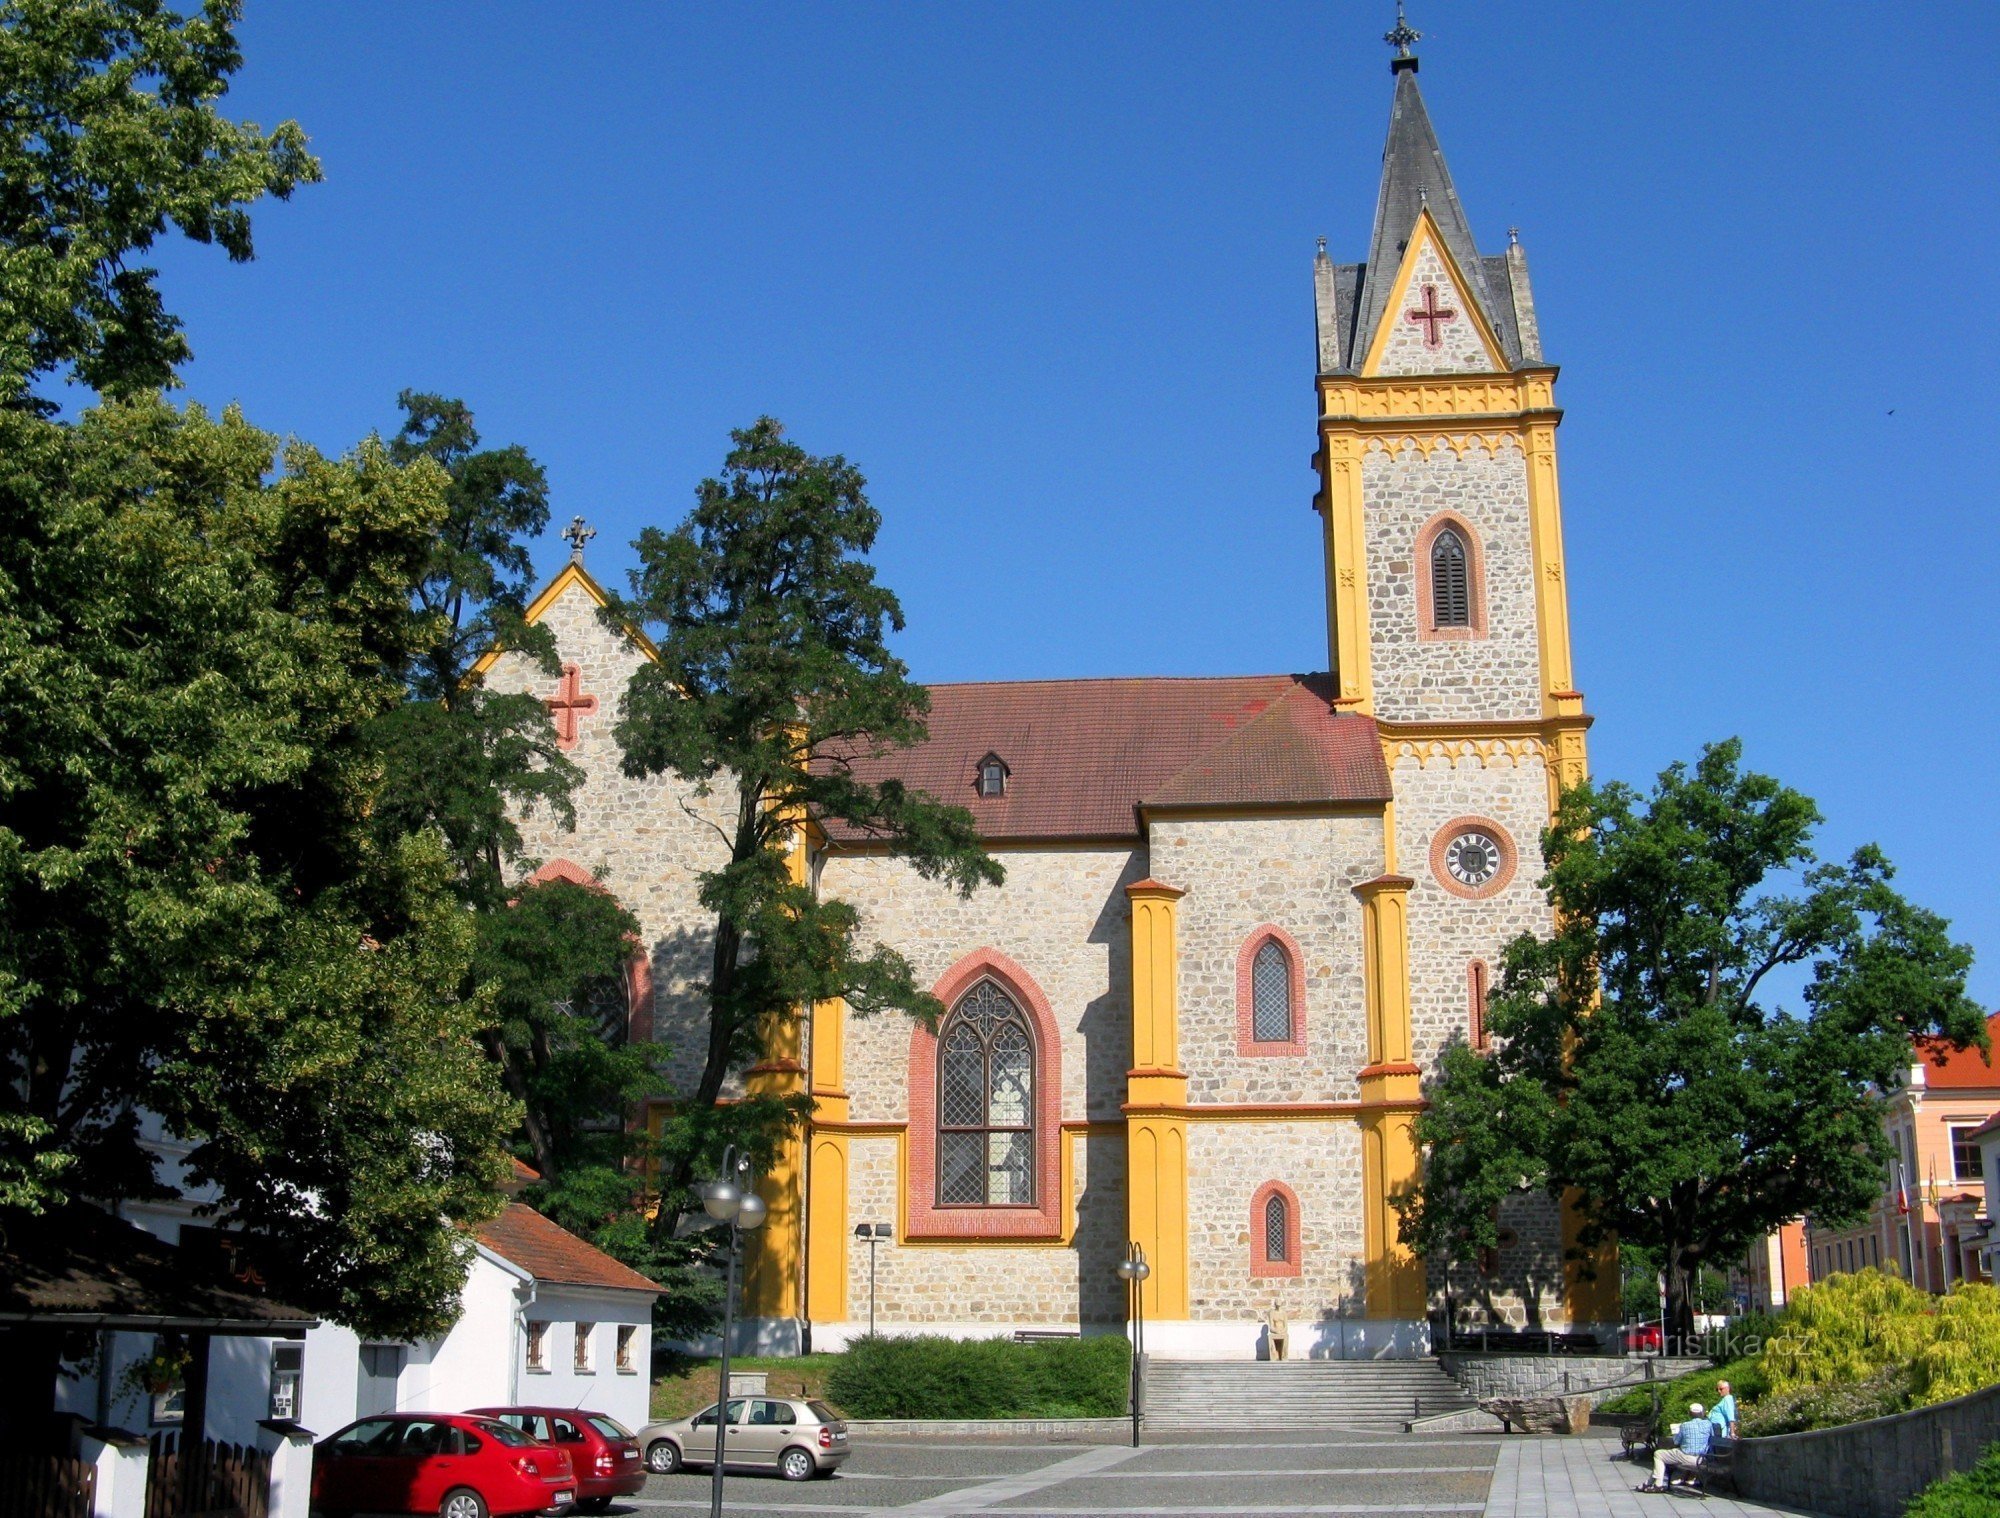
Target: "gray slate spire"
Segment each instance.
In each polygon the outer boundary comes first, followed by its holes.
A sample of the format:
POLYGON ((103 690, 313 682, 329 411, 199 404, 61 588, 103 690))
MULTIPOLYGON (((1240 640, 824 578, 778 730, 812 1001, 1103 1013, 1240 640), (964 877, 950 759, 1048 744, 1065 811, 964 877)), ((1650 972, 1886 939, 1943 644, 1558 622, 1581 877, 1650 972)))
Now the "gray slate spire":
MULTIPOLYGON (((1365 268, 1351 350, 1358 359, 1382 318, 1407 243, 1420 211, 1427 207, 1490 324, 1500 326, 1486 272, 1422 99, 1414 66, 1395 67, 1395 91, 1369 257, 1365 268)), ((1398 58, 1397 65, 1413 65, 1416 60, 1398 58)))

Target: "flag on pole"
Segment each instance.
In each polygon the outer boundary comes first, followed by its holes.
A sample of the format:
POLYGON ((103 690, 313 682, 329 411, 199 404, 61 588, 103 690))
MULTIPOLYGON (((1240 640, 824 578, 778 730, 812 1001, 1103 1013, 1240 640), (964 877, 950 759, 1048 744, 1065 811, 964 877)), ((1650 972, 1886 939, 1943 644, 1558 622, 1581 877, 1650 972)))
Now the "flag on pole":
POLYGON ((1897 1167, 1897 1211, 1900 1216, 1908 1217, 1910 1211, 1909 1200, 1903 1164, 1898 1160, 1897 1167))

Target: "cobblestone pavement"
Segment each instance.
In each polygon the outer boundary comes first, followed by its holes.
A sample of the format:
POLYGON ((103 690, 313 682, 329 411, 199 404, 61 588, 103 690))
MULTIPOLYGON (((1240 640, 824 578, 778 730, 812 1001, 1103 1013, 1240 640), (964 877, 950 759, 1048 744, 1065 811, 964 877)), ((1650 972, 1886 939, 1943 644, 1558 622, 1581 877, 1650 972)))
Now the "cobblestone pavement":
MULTIPOLYGON (((1297 1434, 1224 1434, 1150 1442, 1141 1448, 957 1441, 878 1440, 860 1448, 833 1478, 793 1485, 775 1477, 729 1476, 724 1509, 732 1515, 895 1514, 899 1518, 935 1518, 963 1514, 1002 1514, 1022 1518, 1073 1514, 1197 1518, 1201 1515, 1468 1515, 1483 1515, 1500 1440, 1492 1438, 1384 1436, 1319 1431, 1297 1434)), ((710 1478, 703 1472, 651 1478, 644 1494, 619 1505, 642 1515, 706 1511, 710 1478)))
POLYGON ((1702 1499, 1693 1495, 1640 1495, 1634 1489, 1650 1478, 1650 1464, 1640 1465, 1621 1459, 1616 1444, 1599 1438, 1560 1439, 1540 1438, 1499 1440, 1499 1457, 1483 1518, 1653 1518, 1697 1518, 1764 1518, 1768 1515, 1793 1515, 1800 1511, 1719 1496, 1702 1499))

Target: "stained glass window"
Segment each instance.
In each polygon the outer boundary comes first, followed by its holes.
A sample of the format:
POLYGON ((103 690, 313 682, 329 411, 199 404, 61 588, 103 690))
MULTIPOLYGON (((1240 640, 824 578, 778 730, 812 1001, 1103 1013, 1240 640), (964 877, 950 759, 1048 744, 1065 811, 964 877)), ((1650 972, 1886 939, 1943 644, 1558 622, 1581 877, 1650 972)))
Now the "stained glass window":
POLYGON ((1035 1048, 1028 1020, 1016 1002, 994 982, 985 979, 972 988, 945 1019, 939 1043, 937 1192, 939 1206, 1034 1205, 1034 1117, 1035 1048))
POLYGON ((1258 1042, 1290 1042, 1293 1031, 1293 1010, 1291 1002, 1291 977, 1289 959, 1284 947, 1274 939, 1267 939, 1253 957, 1251 977, 1252 1001, 1252 1039, 1258 1042))

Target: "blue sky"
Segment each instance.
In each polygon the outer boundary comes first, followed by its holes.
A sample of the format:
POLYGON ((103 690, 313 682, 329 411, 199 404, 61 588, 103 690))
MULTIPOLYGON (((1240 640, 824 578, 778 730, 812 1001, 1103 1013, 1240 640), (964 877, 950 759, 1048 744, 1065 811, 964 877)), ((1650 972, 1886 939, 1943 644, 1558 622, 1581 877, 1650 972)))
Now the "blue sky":
MULTIPOLYGON (((615 578, 641 525, 676 521, 734 427, 771 412, 806 446, 857 461, 886 520, 876 558, 910 617, 902 652, 924 680, 1322 668, 1326 657, 1313 494, 1311 256, 1316 235, 1345 260, 1364 256, 1390 94, 1385 3, 1177 4, 309 4, 251 0, 233 113, 306 126, 328 180, 257 214, 258 262, 231 267, 210 249, 164 249, 165 288, 195 342, 188 393, 334 450, 396 422, 394 394, 406 385, 465 396, 490 441, 520 441, 548 466, 559 522, 581 512, 599 529, 591 567, 615 578)), ((1636 780, 1728 733, 1744 737, 1749 759, 1820 800, 1829 850, 1880 841, 1913 897, 1946 913, 1982 956, 1975 993, 2000 1003, 2000 830, 1994 825, 1996 380, 2000 6, 1417 3, 1425 96, 1482 247, 1520 227, 1567 418, 1560 437, 1576 668, 1590 702, 1596 772, 1636 780)))

